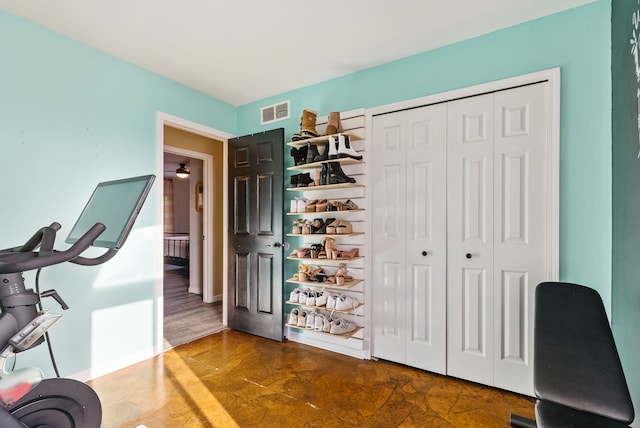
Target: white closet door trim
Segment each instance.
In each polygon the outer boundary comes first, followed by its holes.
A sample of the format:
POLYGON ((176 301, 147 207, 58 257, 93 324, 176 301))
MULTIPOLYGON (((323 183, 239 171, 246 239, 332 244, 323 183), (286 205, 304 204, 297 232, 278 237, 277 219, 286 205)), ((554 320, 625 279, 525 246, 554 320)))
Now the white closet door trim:
MULTIPOLYGON (((559 174, 560 120, 560 68, 553 68, 519 76, 481 84, 391 104, 366 109, 366 141, 373 142, 373 130, 372 121, 374 116, 453 100, 545 81, 549 82, 547 99, 549 103, 547 107, 549 128, 548 151, 548 185, 547 194, 549 198, 549 203, 547 212, 549 232, 547 243, 547 272, 549 280, 556 282, 559 278, 559 195, 560 191, 559 174)), ((372 225, 371 220, 367 214, 366 246, 371 249, 372 225)), ((366 190, 366 200, 371 200, 370 185, 366 190)), ((370 274, 371 270, 370 264, 365 271, 370 274)), ((367 283, 371 284, 371 277, 366 277, 367 283)))

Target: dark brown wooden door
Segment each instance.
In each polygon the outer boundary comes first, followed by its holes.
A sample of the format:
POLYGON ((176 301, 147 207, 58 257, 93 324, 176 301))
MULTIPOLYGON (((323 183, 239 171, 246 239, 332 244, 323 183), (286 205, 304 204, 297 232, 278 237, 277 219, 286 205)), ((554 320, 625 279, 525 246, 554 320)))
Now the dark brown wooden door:
POLYGON ((278 341, 283 339, 282 298, 283 281, 282 266, 283 262, 282 233, 283 198, 283 162, 284 128, 229 140, 228 161, 229 209, 228 252, 229 258, 228 327, 278 341))

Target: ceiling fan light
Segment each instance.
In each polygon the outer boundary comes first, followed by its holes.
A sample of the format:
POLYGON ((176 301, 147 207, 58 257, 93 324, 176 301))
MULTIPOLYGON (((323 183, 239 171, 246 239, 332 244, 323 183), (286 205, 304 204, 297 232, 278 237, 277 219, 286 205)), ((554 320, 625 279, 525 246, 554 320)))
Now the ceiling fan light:
POLYGON ((176 173, 177 177, 182 178, 186 178, 190 175, 190 171, 189 168, 186 168, 185 163, 180 163, 180 167, 176 170, 176 173))

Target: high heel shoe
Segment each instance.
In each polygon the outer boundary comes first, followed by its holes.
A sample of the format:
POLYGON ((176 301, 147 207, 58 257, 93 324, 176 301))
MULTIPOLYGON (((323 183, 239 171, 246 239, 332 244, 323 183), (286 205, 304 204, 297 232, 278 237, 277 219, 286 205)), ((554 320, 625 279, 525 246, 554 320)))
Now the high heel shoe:
POLYGON ((330 223, 326 222, 329 224, 326 227, 326 233, 329 234, 336 234, 337 226, 339 225, 340 221, 341 220, 336 220, 330 223))
POLYGON ((302 219, 298 219, 294 221, 293 220, 292 233, 293 234, 301 234, 302 232, 302 225, 303 221, 302 219))
POLYGON ((338 137, 337 158, 344 158, 349 157, 358 160, 362 160, 362 155, 359 155, 356 151, 351 148, 349 138, 348 136, 340 134, 338 137))
MULTIPOLYGON (((339 162, 329 162, 329 176, 327 184, 335 184, 352 183, 356 183, 355 179, 348 176, 344 173, 339 162)), ((298 187, 302 187, 299 182, 298 187)))
POLYGON ((336 251, 336 249, 334 243, 335 242, 333 238, 327 237, 323 240, 323 245, 325 250, 327 259, 331 259, 334 251, 336 251))

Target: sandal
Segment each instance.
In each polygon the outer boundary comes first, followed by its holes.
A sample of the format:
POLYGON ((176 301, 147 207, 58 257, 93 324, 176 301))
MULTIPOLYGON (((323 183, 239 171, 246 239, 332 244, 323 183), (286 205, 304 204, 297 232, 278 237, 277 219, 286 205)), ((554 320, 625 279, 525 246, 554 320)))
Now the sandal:
POLYGON ((336 234, 337 226, 338 226, 340 222, 339 220, 335 220, 326 226, 326 233, 329 234, 336 234))
POLYGON ((350 282, 354 279, 353 278, 352 276, 348 275, 347 264, 345 263, 340 263, 335 275, 337 277, 343 277, 345 282, 350 282))
POLYGON ((311 224, 311 233, 314 234, 320 234, 325 227, 325 222, 320 218, 315 218, 311 224))
POLYGON ((328 201, 327 199, 323 199, 316 204, 315 211, 318 212, 325 212, 327 209, 328 201))
POLYGON ((303 248, 299 248, 295 251, 296 253, 296 257, 299 258, 305 258, 309 256, 309 253, 310 249, 305 247, 301 247, 303 248))
POLYGON ((351 200, 348 200, 344 203, 344 207, 348 210, 356 210, 360 208, 351 200))
POLYGON ((316 210, 316 206, 320 201, 316 199, 310 202, 306 205, 306 212, 315 212, 316 210))
POLYGON ((352 250, 348 251, 340 251, 340 252, 336 258, 336 259, 349 260, 359 256, 359 249, 357 248, 353 248, 352 250))
POLYGON ((307 281, 310 270, 310 266, 305 264, 300 264, 298 267, 298 280, 301 281, 307 281))
POLYGON ((338 234, 351 234, 352 232, 352 225, 349 221, 343 220, 341 220, 338 224, 335 229, 335 233, 338 234))
POLYGON ((308 220, 304 220, 302 226, 301 234, 311 234, 311 224, 308 220))
POLYGON ((298 219, 293 221, 292 232, 292 234, 300 234, 302 233, 302 229, 303 219, 298 219))

